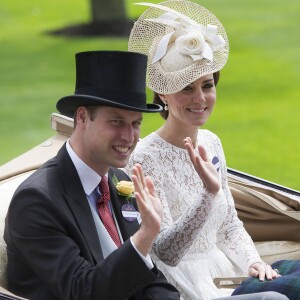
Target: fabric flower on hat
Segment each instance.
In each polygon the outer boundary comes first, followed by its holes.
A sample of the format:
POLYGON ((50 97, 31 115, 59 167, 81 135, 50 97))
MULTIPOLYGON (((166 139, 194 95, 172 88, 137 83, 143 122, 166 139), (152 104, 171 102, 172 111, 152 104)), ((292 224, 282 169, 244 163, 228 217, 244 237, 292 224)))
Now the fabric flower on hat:
POLYGON ((187 55, 196 56, 200 56, 200 59, 204 57, 200 54, 202 54, 206 45, 204 37, 202 33, 196 30, 192 30, 186 34, 181 36, 176 39, 175 43, 177 48, 180 53, 187 55))
POLYGON ((181 54, 191 56, 194 61, 203 59, 204 58, 212 62, 214 57, 213 52, 218 51, 224 48, 226 44, 224 38, 220 35, 218 35, 217 26, 208 24, 207 26, 198 23, 184 15, 170 8, 158 4, 146 3, 135 3, 137 4, 151 6, 167 11, 167 12, 156 18, 150 19, 145 19, 148 21, 162 24, 174 29, 175 30, 163 36, 159 42, 152 60, 152 64, 158 61, 167 53, 168 45, 175 40, 175 43, 177 48, 181 54))
POLYGON ((208 24, 207 27, 204 28, 203 31, 205 38, 206 41, 210 47, 213 52, 218 51, 224 48, 226 44, 226 43, 223 37, 222 36, 217 34, 217 26, 208 24))
POLYGON ((175 44, 179 52, 184 55, 188 55, 192 57, 194 61, 199 60, 205 58, 211 61, 213 60, 213 52, 209 45, 205 40, 204 36, 201 31, 195 30, 191 30, 193 31, 188 32, 184 35, 181 36, 176 39, 175 44))

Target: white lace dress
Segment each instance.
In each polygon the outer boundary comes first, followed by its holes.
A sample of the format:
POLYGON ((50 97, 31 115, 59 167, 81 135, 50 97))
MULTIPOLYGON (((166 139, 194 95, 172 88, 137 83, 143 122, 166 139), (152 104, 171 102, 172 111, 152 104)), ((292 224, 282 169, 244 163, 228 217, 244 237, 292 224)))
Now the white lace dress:
POLYGON ((204 146, 208 154, 209 159, 213 161, 219 173, 222 188, 214 198, 204 188, 201 180, 195 170, 188 155, 187 150, 174 146, 168 143, 155 133, 151 134, 138 142, 137 148, 132 155, 129 164, 126 169, 128 173, 133 164, 138 162, 142 165, 145 174, 150 175, 154 181, 157 194, 162 202, 164 213, 161 231, 153 248, 152 258, 170 282, 178 288, 184 300, 206 300, 231 295, 232 289, 218 289, 213 282, 213 278, 231 276, 246 275, 250 265, 261 260, 251 239, 245 230, 242 223, 238 218, 227 182, 225 159, 219 137, 207 130, 199 130, 198 137, 198 143, 204 146))

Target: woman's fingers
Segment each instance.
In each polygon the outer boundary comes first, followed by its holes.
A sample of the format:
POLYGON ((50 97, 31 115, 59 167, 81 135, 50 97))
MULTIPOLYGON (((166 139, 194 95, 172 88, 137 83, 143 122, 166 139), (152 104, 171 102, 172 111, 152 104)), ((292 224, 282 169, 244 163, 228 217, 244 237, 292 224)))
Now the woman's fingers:
POLYGON ((188 136, 187 138, 184 139, 185 146, 187 150, 191 160, 194 165, 196 164, 195 158, 196 158, 191 140, 188 136))
POLYGON ((204 147, 202 146, 198 146, 198 150, 201 157, 205 162, 209 162, 208 161, 207 153, 204 147))
POLYGON ((192 164, 193 164, 196 171, 203 182, 203 183, 206 188, 210 193, 215 194, 219 191, 220 187, 218 173, 215 168, 213 164, 209 161, 207 153, 204 147, 198 145, 198 149, 199 155, 195 154, 194 147, 192 141, 188 136, 184 140, 185 146, 187 150, 191 160, 192 164))
POLYGON ((264 281, 265 279, 270 280, 277 278, 280 275, 278 270, 274 269, 268 264, 266 264, 262 262, 259 262, 252 265, 249 270, 249 275, 254 277, 258 277, 260 281, 264 281))

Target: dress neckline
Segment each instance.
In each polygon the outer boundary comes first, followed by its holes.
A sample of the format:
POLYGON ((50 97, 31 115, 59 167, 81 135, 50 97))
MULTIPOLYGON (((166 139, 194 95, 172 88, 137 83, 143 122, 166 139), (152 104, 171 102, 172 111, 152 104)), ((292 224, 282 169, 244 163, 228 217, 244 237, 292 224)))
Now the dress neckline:
MULTIPOLYGON (((166 144, 171 148, 173 148, 177 150, 177 151, 180 150, 187 153, 187 150, 184 148, 179 147, 170 143, 164 139, 158 134, 155 132, 153 132, 149 135, 152 135, 159 140, 166 144)), ((197 144, 195 148, 193 149, 196 150, 197 148, 198 142, 201 130, 198 130, 197 139, 197 144)))

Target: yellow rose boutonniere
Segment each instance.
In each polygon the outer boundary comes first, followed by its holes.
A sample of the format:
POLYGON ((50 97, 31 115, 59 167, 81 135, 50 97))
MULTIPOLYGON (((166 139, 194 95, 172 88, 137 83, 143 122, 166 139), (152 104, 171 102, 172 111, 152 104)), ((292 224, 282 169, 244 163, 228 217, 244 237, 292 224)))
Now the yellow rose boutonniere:
POLYGON ((117 183, 116 187, 119 194, 126 197, 130 196, 133 197, 134 187, 134 186, 133 182, 129 181, 126 181, 122 180, 117 183))
POLYGON ((134 191, 135 191, 133 182, 129 181, 124 181, 126 180, 119 181, 115 174, 112 177, 112 181, 116 187, 117 191, 119 195, 124 197, 127 201, 127 203, 122 205, 121 212, 124 219, 129 222, 133 222, 137 220, 139 215, 139 214, 133 205, 129 203, 129 200, 134 197, 134 191))
POLYGON ((126 200, 128 200, 133 197, 134 197, 134 191, 135 191, 133 182, 129 181, 121 180, 123 181, 118 181, 117 177, 114 175, 113 174, 112 180, 118 192, 118 194, 126 198, 126 200))

